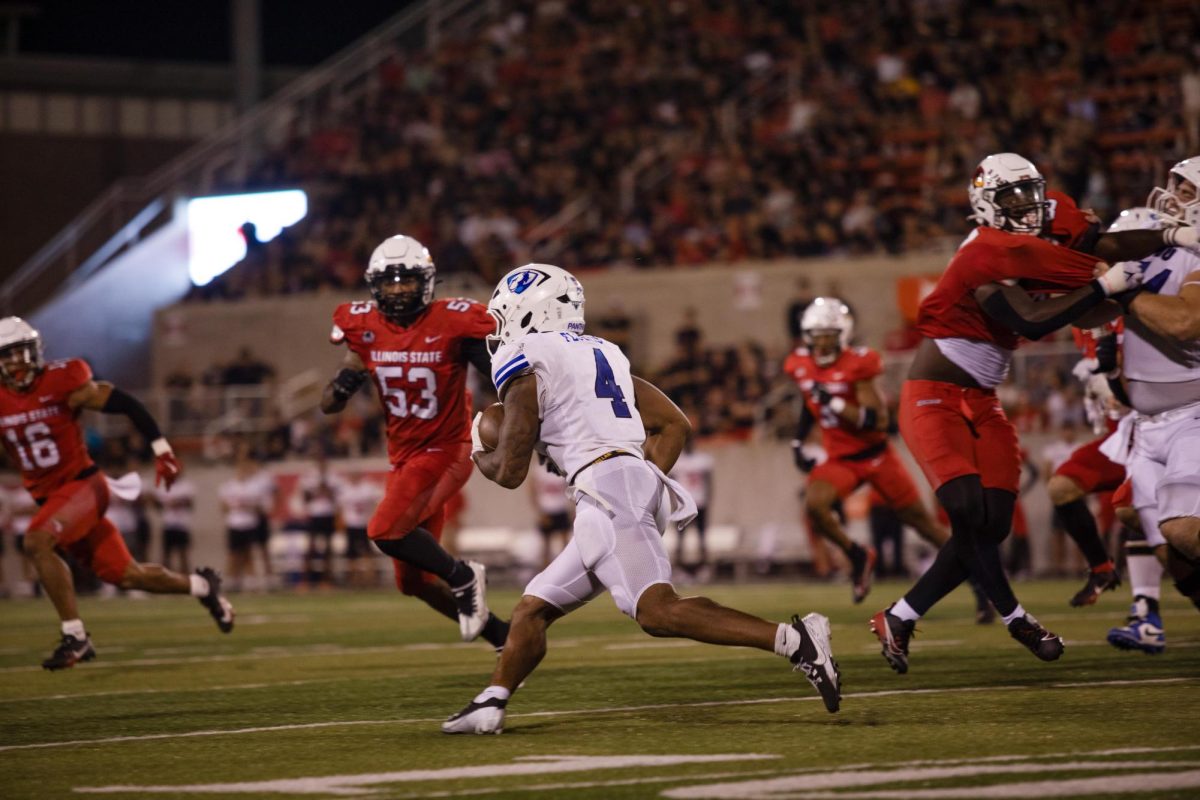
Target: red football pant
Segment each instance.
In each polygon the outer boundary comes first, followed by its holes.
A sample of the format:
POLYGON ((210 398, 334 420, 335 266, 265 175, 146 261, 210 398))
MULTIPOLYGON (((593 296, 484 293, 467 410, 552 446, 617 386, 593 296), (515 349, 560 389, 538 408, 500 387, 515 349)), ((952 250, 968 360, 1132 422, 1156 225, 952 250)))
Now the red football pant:
POLYGON ((1018 492, 1021 461, 1016 431, 1005 415, 993 391, 959 386, 941 381, 907 380, 903 385, 900 399, 899 420, 901 435, 935 491, 949 481, 965 475, 979 475, 983 487, 1018 492))
POLYGON ((109 491, 104 475, 99 471, 86 478, 65 483, 50 493, 30 523, 29 529, 48 530, 54 534, 57 546, 82 565, 91 569, 103 580, 111 584, 119 584, 133 559, 116 527, 104 517, 109 501, 109 491))
POLYGON ((830 459, 815 467, 810 474, 808 482, 823 481, 834 486, 840 499, 844 499, 864 483, 869 483, 889 507, 898 510, 908 507, 919 500, 918 490, 904 465, 890 445, 880 456, 859 461, 830 459))
MULTIPOLYGON (((471 475, 470 443, 454 443, 427 450, 395 466, 389 474, 384 497, 368 524, 368 537, 373 540, 400 539, 416 527, 423 527, 440 540, 445 519, 444 506, 463 486, 471 475)), ((396 583, 402 593, 415 595, 423 583, 437 580, 435 576, 398 560, 393 560, 396 583)))

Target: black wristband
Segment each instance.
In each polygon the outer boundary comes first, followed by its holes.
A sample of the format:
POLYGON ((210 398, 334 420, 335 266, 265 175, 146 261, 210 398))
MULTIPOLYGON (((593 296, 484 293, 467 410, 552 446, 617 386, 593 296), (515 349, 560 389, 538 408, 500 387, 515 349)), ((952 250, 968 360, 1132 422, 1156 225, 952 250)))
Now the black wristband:
POLYGON ((141 402, 134 397, 114 386, 110 395, 101 411, 105 413, 120 413, 126 415, 134 427, 148 444, 162 438, 162 434, 156 422, 141 402))
POLYGON ((336 400, 343 401, 355 394, 366 380, 367 375, 366 371, 359 371, 347 368, 342 368, 330 383, 336 400))
POLYGON ((859 423, 858 427, 862 430, 875 430, 878 425, 878 411, 873 408, 862 406, 864 407, 860 407, 859 419, 859 423))

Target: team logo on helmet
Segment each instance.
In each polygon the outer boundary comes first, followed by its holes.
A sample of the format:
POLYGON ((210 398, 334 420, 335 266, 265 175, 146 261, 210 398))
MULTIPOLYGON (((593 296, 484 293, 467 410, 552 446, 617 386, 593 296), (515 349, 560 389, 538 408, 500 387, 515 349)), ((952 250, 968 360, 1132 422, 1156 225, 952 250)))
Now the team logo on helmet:
POLYGON ((548 274, 539 270, 528 269, 512 275, 507 278, 507 285, 509 290, 515 294, 521 294, 531 287, 545 281, 549 278, 548 274))

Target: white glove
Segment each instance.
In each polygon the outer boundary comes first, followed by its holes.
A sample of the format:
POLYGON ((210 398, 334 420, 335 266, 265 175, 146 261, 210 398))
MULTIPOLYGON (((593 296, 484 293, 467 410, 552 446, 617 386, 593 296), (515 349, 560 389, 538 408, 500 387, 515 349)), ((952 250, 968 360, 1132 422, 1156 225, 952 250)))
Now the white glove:
POLYGON ((471 429, 472 455, 478 452, 483 452, 487 449, 483 446, 479 432, 479 428, 483 413, 478 411, 473 419, 471 429))
POLYGON ((1191 249, 1195 249, 1200 241, 1200 237, 1196 228, 1189 225, 1182 225, 1177 227, 1167 229, 1163 231, 1163 240, 1165 244, 1191 249))
POLYGON ((1097 279, 1106 295, 1111 296, 1141 286, 1144 280, 1144 273, 1139 262, 1133 261, 1125 261, 1115 265, 1097 279))
POLYGON ((1098 366, 1098 360, 1094 358, 1083 358, 1072 368, 1072 373, 1080 382, 1087 383, 1093 376, 1094 371, 1098 366))

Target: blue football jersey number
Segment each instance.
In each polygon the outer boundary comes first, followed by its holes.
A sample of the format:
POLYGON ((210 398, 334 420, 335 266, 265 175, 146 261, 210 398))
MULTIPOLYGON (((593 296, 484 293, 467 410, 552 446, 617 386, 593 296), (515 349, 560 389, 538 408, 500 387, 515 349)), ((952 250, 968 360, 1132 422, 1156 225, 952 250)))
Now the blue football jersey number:
POLYGON ((593 348, 596 365, 595 393, 598 398, 610 400, 614 415, 619 418, 631 418, 631 412, 625 400, 625 396, 614 375, 612 368, 602 351, 598 348, 593 348))

